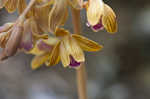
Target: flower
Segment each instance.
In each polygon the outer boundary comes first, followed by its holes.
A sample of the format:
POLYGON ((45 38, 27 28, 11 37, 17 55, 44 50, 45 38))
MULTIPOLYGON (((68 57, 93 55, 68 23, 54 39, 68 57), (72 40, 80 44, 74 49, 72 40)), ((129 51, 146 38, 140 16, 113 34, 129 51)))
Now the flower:
POLYGON ((107 31, 108 32, 112 33, 117 32, 117 27, 116 16, 114 12, 111 7, 106 4, 101 0, 89 0, 89 1, 84 3, 84 7, 86 8, 88 24, 87 22, 87 25, 89 28, 90 26, 92 30, 96 32, 98 32, 98 31, 103 29, 104 27, 107 31))
POLYGON ((30 54, 37 55, 32 59, 31 66, 31 67, 33 70, 38 68, 43 64, 45 63, 46 64, 49 59, 52 52, 52 50, 57 43, 58 41, 58 39, 54 37, 50 37, 50 35, 48 39, 39 39, 36 43, 33 49, 28 52, 30 54))
MULTIPOLYGON (((79 68, 80 64, 85 61, 85 59, 84 55, 83 50, 86 51, 97 51, 101 50, 102 46, 97 43, 82 36, 75 34, 71 34, 67 31, 61 28, 58 28, 56 32, 55 31, 56 36, 60 39, 56 40, 55 39, 55 43, 53 43, 53 47, 51 47, 49 52, 48 54, 46 50, 44 54, 43 53, 39 55, 39 54, 33 59, 32 64, 32 68, 36 68, 40 66, 42 63, 46 63, 46 65, 50 66, 55 65, 61 60, 64 67, 66 67, 68 66, 72 68, 79 68)), ((50 46, 52 46, 52 40, 48 39, 50 40, 44 41, 50 46)), ((39 48, 36 47, 35 49, 37 50, 38 49, 39 51, 39 48)), ((31 52, 36 52, 40 53, 37 51, 33 51, 31 52)))
POLYGON ((83 50, 86 51, 98 51, 103 47, 97 43, 82 36, 75 34, 70 34, 69 31, 67 31, 63 29, 59 28, 55 33, 56 36, 59 37, 60 37, 60 41, 56 44, 52 51, 49 62, 48 66, 49 65, 54 65, 58 63, 59 57, 62 62, 62 63, 64 66, 65 67, 69 66, 69 67, 73 68, 77 68, 81 65, 79 64, 85 61, 85 59, 84 55, 83 50))

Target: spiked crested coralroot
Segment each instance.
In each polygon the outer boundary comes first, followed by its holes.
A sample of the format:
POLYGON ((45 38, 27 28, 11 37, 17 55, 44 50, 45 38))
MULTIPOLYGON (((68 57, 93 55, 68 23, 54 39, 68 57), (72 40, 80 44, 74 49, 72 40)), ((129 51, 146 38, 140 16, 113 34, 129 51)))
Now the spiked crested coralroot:
POLYGON ((35 55, 31 63, 31 66, 34 70, 38 68, 43 64, 50 66, 56 65, 60 60, 64 67, 68 67, 77 69, 77 77, 78 89, 79 99, 87 99, 86 88, 86 80, 85 65, 83 65, 85 61, 84 51, 94 52, 101 50, 103 46, 81 35, 80 18, 80 10, 86 7, 87 19, 88 20, 87 24, 94 32, 98 32, 100 30, 105 28, 107 32, 113 33, 117 32, 117 28, 116 16, 114 12, 111 7, 110 7, 101 0, 89 0, 84 2, 84 0, 31 0, 27 5, 27 0, 0 0, 0 9, 4 8, 10 13, 17 11, 19 16, 17 20, 11 23, 7 23, 0 27, 0 47, 4 49, 0 55, 0 61, 14 55, 19 49, 27 54, 31 54, 35 55), (74 34, 72 34, 68 31, 62 28, 67 20, 69 13, 68 8, 71 7, 73 26, 74 30, 74 34))
POLYGON ((84 3, 84 8, 86 8, 87 12, 87 21, 88 19, 87 25, 88 27, 92 27, 90 28, 95 32, 99 32, 97 31, 104 29, 104 27, 107 31, 108 32, 112 33, 117 32, 117 25, 116 16, 114 12, 111 7, 106 4, 101 0, 89 0, 89 1, 84 3))
POLYGON ((40 43, 38 42, 34 49, 29 53, 35 53, 33 54, 38 55, 33 59, 32 64, 32 68, 35 69, 39 67, 40 67, 41 64, 46 63, 46 65, 50 66, 55 65, 61 60, 64 67, 66 67, 68 66, 72 68, 79 68, 80 64, 84 62, 85 60, 85 59, 84 55, 83 50, 86 51, 97 51, 101 50, 102 46, 97 43, 82 36, 75 34, 70 34, 69 31, 67 31, 61 28, 58 28, 55 33, 56 37, 59 37, 57 38, 58 39, 50 38, 47 40, 40 41, 40 43), (41 49, 42 46, 46 47, 45 49, 41 49), (50 50, 47 50, 48 49, 50 50), (42 54, 39 54, 40 53, 42 54))

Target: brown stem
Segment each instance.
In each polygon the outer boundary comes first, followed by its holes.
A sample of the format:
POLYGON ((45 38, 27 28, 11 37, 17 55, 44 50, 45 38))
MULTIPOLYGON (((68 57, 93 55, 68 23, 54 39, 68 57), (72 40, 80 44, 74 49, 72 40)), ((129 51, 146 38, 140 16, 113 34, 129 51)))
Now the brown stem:
MULTIPOLYGON (((84 63, 82 63, 80 67, 76 72, 77 79, 78 93, 79 99, 87 99, 87 95, 86 80, 86 71, 84 63)), ((80 10, 75 10, 77 9, 72 8, 72 18, 74 30, 74 33, 79 34, 81 33, 81 29, 80 18, 80 10)))

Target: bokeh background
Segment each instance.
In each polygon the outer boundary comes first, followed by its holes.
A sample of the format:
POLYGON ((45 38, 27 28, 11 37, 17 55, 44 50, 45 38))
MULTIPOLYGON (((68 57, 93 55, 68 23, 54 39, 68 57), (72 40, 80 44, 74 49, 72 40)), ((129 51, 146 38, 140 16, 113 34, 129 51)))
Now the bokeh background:
MULTIPOLYGON (((88 78, 87 86, 88 90, 88 99, 150 99, 150 36, 150 0, 106 0, 104 1, 113 8, 116 13, 118 22, 119 30, 115 35, 111 35, 104 30, 97 33, 95 33, 85 25, 86 21, 86 14, 84 9, 81 13, 82 22, 82 29, 83 35, 104 45, 103 51, 92 53, 86 53, 86 66, 88 78)), ((75 71, 74 69, 64 69, 61 63, 55 66, 48 68, 43 65, 40 69, 33 71, 30 67, 30 63, 33 56, 22 53, 19 53, 13 57, 12 57, 5 61, 0 63, 0 99, 78 99, 77 93, 75 71)), ((17 18, 17 14, 8 14, 3 8, 0 12, 0 25, 2 25, 6 22, 12 21, 17 18)), ((65 27, 71 31, 72 31, 71 15, 65 27)))

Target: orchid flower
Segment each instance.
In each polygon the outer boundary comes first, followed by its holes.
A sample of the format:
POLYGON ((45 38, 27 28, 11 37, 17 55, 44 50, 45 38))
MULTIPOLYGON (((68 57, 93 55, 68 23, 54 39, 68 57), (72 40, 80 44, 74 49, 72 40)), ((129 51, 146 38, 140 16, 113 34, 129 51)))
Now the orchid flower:
MULTIPOLYGON (((55 65, 61 60, 64 67, 66 67, 68 66, 72 68, 79 68, 81 63, 85 61, 85 57, 83 51, 98 51, 102 49, 102 45, 100 45, 97 43, 93 41, 88 39, 88 38, 75 34, 70 34, 69 31, 64 30, 66 29, 58 28, 55 34, 57 38, 58 36, 59 40, 54 40, 56 41, 54 46, 54 42, 53 44, 53 47, 49 47, 49 52, 48 54, 43 54, 43 53, 39 55, 39 54, 37 55, 35 59, 33 59, 32 64, 32 68, 36 68, 40 66, 42 62, 43 63, 46 62, 46 65, 50 66, 55 65)), ((55 42, 54 41, 49 39, 50 40, 45 40, 46 44, 49 44, 46 46, 52 46, 52 41, 55 42)), ((35 53, 36 52, 40 53, 36 50, 38 49, 38 50, 40 49, 36 47, 35 53)), ((46 53, 48 51, 44 52, 46 53)), ((45 45, 44 42, 43 44, 45 45)), ((34 52, 33 50, 32 52, 34 52)))
POLYGON ((89 28, 90 26, 92 30, 96 32, 105 28, 107 31, 108 32, 112 33, 117 32, 117 27, 116 16, 114 12, 111 7, 106 4, 101 0, 90 0, 87 2, 85 2, 84 7, 86 8, 87 16, 87 21, 88 19, 87 25, 89 28))

